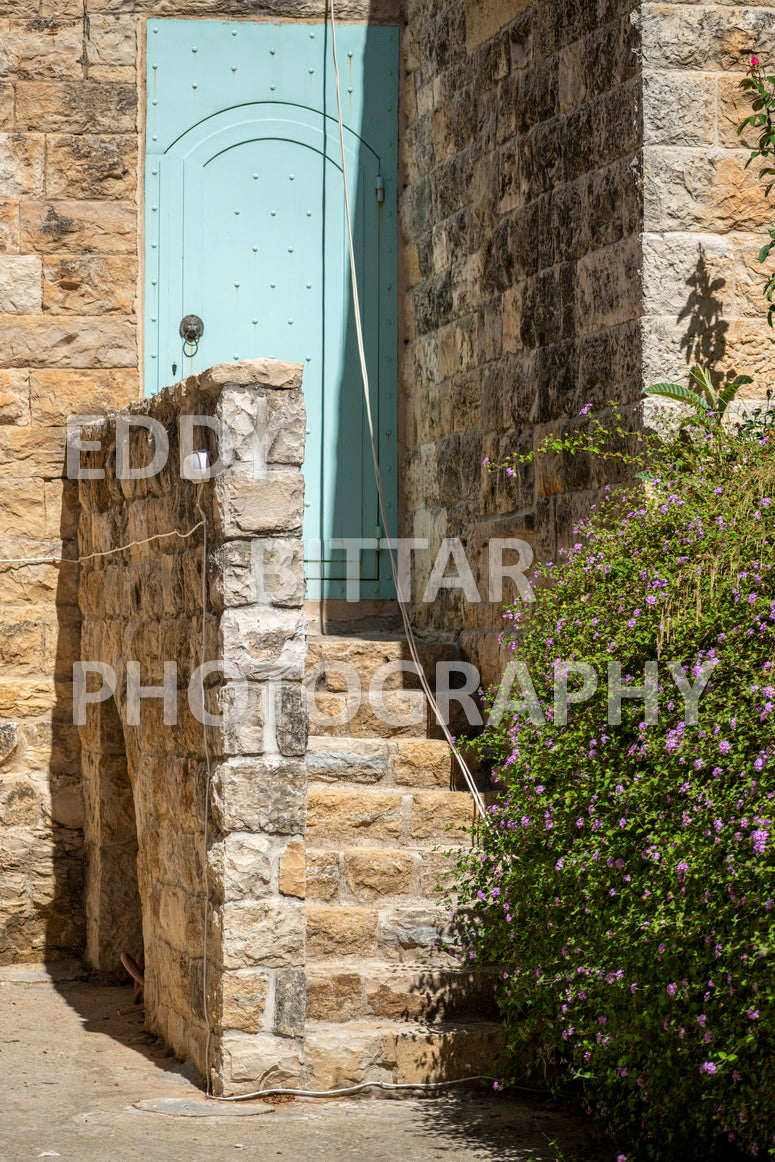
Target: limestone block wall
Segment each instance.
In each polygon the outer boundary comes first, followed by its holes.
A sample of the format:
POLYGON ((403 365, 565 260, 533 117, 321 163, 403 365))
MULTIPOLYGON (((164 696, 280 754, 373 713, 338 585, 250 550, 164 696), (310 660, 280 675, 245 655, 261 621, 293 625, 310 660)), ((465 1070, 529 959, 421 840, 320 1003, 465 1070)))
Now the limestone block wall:
POLYGON ((537 556, 551 559, 603 481, 595 463, 524 467, 511 476, 488 473, 481 461, 527 452, 554 426, 571 423, 585 404, 597 411, 613 398, 631 408, 645 384, 673 376, 683 379, 699 357, 719 371, 754 374, 758 396, 770 385, 771 336, 760 299, 759 237, 771 216, 735 128, 745 110, 737 86, 752 52, 769 61, 775 49, 775 6, 769 3, 638 3, 630 0, 474 0, 458 3, 407 0, 403 97, 405 188, 402 207, 406 280, 403 379, 405 456, 402 468, 405 534, 430 540, 430 552, 417 554, 415 620, 428 632, 454 635, 490 678, 497 672, 498 604, 465 602, 457 589, 424 606, 419 599, 441 538, 461 536, 486 598, 487 565, 481 546, 491 537, 515 536, 531 542, 537 556))
POLYGON ((758 180, 759 162, 743 169, 754 140, 750 132, 739 137, 736 127, 751 110, 738 86, 753 53, 770 67, 775 63, 775 3, 739 3, 729 4, 644 3, 642 10, 644 129, 643 316, 644 379, 649 382, 686 375, 687 368, 697 361, 710 362, 721 374, 751 374, 756 382, 744 391, 748 398, 760 398, 775 385, 773 334, 767 323, 761 290, 767 268, 756 260, 774 216, 758 180))
MULTIPOLYGON (((578 3, 552 0, 448 3, 408 0, 404 103, 408 124, 403 143, 407 186, 403 199, 407 283, 403 388, 406 408, 405 525, 407 534, 430 540, 430 553, 417 555, 420 592, 442 537, 461 537, 483 583, 487 576, 482 546, 489 537, 521 537, 534 545, 537 554, 549 558, 600 482, 593 471, 575 471, 573 478, 544 477, 528 465, 512 476, 488 473, 482 462, 529 451, 555 422, 574 417, 586 403, 598 410, 611 398, 635 401, 640 387, 641 335, 640 231, 642 218, 640 41, 635 2, 578 3)), ((416 604, 417 623, 435 631, 461 630, 464 649, 492 675, 496 667, 499 606, 463 601, 460 591, 442 592, 432 605, 416 604)))
MULTIPOLYGON (((86 435, 101 446, 82 455, 83 468, 104 473, 101 479, 80 479, 79 547, 82 557, 175 530, 185 533, 205 521, 190 537, 167 536, 82 563, 78 594, 82 618, 81 653, 85 663, 99 662, 115 673, 114 694, 84 707, 80 729, 85 801, 87 959, 95 969, 116 971, 122 950, 145 960, 147 1025, 176 1051, 229 1088, 238 1077, 264 1075, 282 1083, 298 1076, 305 1001, 302 837, 306 805, 306 715, 301 686, 306 657, 302 539, 304 418, 300 366, 259 360, 219 366, 92 425, 86 435), (160 472, 146 479, 117 478, 117 426, 126 417, 159 421, 169 438, 169 456, 160 472), (187 415, 212 416, 219 433, 198 427, 193 447, 222 455, 227 465, 211 482, 196 483, 180 475, 180 419, 187 415), (223 719, 203 726, 190 697, 192 675, 203 661, 216 664, 205 680, 207 712, 223 719), (158 689, 137 705, 130 694, 134 662, 141 687, 158 689), (211 1058, 206 1061, 204 941, 211 1058)), ((151 449, 146 428, 130 429, 131 464, 148 463, 151 449)), ((101 676, 91 676, 88 689, 101 688, 101 676)))
MULTIPOLYGON (((141 394, 137 363, 141 320, 139 272, 142 253, 140 183, 144 89, 143 42, 149 16, 323 20, 325 0, 179 0, 31 0, 3 5, 0 15, 0 509, 0 557, 9 558, 72 554, 78 501, 76 489, 64 477, 65 422, 70 414, 91 414, 125 406, 141 394)), ((79 622, 73 566, 0 567, 0 822, 5 836, 0 852, 0 962, 54 959, 78 953, 83 946, 82 881, 82 818, 77 737, 71 728, 71 665, 79 656, 79 622)), ((336 10, 341 20, 396 20, 399 0, 341 0, 336 10)))

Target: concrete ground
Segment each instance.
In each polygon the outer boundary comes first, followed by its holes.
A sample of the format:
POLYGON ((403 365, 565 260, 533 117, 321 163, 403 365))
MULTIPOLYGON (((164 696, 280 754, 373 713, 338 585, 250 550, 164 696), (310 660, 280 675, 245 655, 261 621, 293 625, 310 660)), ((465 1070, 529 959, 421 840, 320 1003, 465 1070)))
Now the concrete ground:
POLYGON ((195 1074, 175 1060, 156 1039, 143 1032, 141 1015, 117 1016, 117 1010, 131 1005, 130 988, 103 987, 73 978, 74 970, 59 969, 56 981, 43 969, 22 966, 0 969, 0 1073, 4 1090, 0 1102, 0 1162, 57 1157, 74 1162, 219 1162, 237 1159, 291 1159, 295 1162, 436 1162, 441 1158, 464 1162, 544 1162, 556 1159, 589 1159, 593 1156, 583 1126, 528 1097, 523 1100, 469 1092, 443 1098, 350 1100, 292 1099, 279 1104, 241 1103, 225 1106, 206 1102, 195 1074), (173 1113, 137 1108, 137 1101, 174 1109, 173 1113), (204 1111, 202 1116, 185 1115, 190 1109, 204 1111))

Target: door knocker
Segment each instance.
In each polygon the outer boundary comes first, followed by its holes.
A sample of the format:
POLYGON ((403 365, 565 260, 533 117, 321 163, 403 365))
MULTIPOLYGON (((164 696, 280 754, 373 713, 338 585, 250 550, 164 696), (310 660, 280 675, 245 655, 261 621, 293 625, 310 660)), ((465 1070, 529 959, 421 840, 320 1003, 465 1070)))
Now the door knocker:
POLYGON ((194 314, 188 314, 181 320, 179 328, 179 333, 183 340, 183 353, 188 357, 192 357, 197 353, 200 340, 203 334, 204 328, 204 324, 201 318, 194 314))

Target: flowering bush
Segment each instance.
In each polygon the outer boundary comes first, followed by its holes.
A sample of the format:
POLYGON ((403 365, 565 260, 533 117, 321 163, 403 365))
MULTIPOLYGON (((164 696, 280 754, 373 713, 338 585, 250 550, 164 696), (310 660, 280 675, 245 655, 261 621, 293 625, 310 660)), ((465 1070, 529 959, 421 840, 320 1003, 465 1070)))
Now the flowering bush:
POLYGON ((632 1158, 708 1158, 740 1150, 744 1155, 775 1156, 775 801, 775 465, 769 440, 699 430, 676 471, 676 446, 652 455, 647 484, 613 493, 577 530, 573 548, 539 569, 535 604, 508 607, 505 641, 520 664, 506 715, 494 715, 479 742, 502 787, 476 845, 458 867, 458 889, 474 920, 468 961, 498 967, 498 1001, 506 1032, 506 1073, 513 1081, 542 1065, 550 1082, 567 1089, 571 1077, 589 1112, 602 1119, 632 1158), (610 702, 609 663, 620 663, 624 698, 610 702), (573 704, 581 679, 591 689, 590 672, 600 677, 595 693, 573 704), (570 707, 556 702, 556 675, 570 691, 570 707), (626 685, 643 686, 645 673, 650 694, 628 698, 626 685), (693 685, 696 703, 682 697, 693 685))

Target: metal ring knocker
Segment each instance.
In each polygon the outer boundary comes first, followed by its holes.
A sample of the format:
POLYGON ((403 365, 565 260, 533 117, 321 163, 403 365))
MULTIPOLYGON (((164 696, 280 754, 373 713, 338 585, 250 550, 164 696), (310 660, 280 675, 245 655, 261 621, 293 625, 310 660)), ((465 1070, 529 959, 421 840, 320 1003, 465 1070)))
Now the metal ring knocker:
POLYGON ((197 353, 200 340, 204 331, 204 324, 202 319, 198 316, 194 314, 189 314, 182 319, 179 328, 179 333, 183 341, 183 354, 188 357, 192 357, 197 353))

